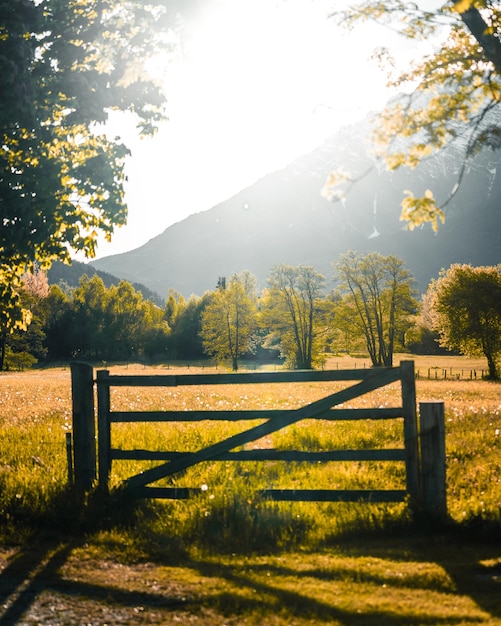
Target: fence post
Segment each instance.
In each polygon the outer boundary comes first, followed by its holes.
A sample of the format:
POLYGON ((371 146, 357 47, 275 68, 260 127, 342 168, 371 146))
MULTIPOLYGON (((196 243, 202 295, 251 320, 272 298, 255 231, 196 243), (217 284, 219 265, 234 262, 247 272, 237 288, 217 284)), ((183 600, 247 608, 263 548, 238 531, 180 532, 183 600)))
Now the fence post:
POLYGON ((71 366, 73 447, 73 471, 75 486, 80 489, 87 490, 91 488, 96 476, 96 451, 94 406, 93 373, 92 366, 86 363, 74 362, 71 366))
POLYGON ((108 380, 109 370, 99 370, 97 373, 97 390, 98 412, 98 483, 100 488, 107 493, 108 489, 108 482, 111 463, 111 456, 110 452, 111 444, 111 436, 109 416, 110 408, 110 389, 108 380))
POLYGON ((446 496, 446 460, 444 406, 444 402, 427 402, 419 404, 420 412, 420 436, 421 458, 422 509, 425 513, 440 520, 447 516, 446 496))
POLYGON ((406 457, 406 471, 407 491, 409 492, 411 508, 416 509, 420 500, 419 463, 419 447, 417 425, 416 392, 415 388, 414 361, 403 361, 400 363, 401 377, 402 403, 404 422, 404 438, 406 457))

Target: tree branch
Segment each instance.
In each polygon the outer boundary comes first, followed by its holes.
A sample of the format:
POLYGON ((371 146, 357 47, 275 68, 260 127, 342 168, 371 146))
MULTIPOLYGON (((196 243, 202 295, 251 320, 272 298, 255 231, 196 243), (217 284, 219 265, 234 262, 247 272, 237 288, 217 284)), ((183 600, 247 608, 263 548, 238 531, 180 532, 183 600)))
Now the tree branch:
MULTIPOLYGON (((493 64, 497 73, 501 74, 501 41, 491 33, 491 30, 483 18, 479 10, 471 4, 467 10, 462 12, 457 9, 461 19, 483 49, 487 57, 493 64)), ((461 0, 453 0, 456 7, 461 3, 461 0)))

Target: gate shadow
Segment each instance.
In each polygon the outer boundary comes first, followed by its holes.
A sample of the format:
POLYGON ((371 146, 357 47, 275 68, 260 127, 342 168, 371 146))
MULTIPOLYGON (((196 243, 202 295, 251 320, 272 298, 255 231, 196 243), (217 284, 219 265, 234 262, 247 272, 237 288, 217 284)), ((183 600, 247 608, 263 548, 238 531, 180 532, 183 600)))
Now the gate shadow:
MULTIPOLYGON (((417 610, 416 615, 369 607, 361 613, 339 607, 334 585, 351 576, 360 585, 373 585, 384 593, 384 586, 409 589, 409 581, 386 578, 384 567, 367 571, 350 571, 350 566, 337 561, 327 568, 318 566, 295 568, 289 565, 281 565, 279 560, 265 557, 255 560, 228 557, 217 561, 213 558, 159 555, 149 554, 151 565, 188 568, 202 579, 211 579, 213 587, 209 590, 200 589, 196 595, 177 596, 164 592, 126 590, 117 585, 100 584, 90 581, 76 581, 63 577, 61 570, 75 549, 83 546, 83 541, 73 540, 66 542, 50 542, 26 547, 13 557, 0 574, 0 604, 5 610, 0 616, 0 626, 17 625, 43 591, 53 591, 69 598, 79 597, 117 607, 131 607, 143 606, 145 611, 159 609, 166 615, 173 610, 194 613, 206 610, 217 611, 229 619, 255 611, 263 615, 276 615, 278 611, 291 618, 310 620, 321 623, 398 626, 404 623, 410 626, 479 623, 477 619, 459 611, 458 616, 441 617, 433 611, 417 610), (312 583, 318 585, 333 582, 332 592, 317 600, 308 593, 312 583), (294 590, 287 589, 287 580, 295 579, 294 590), (221 590, 215 586, 216 579, 227 583, 221 590)), ((433 587, 433 581, 416 578, 415 590, 432 590, 448 595, 468 597, 494 620, 501 619, 501 546, 497 543, 473 543, 436 535, 409 539, 362 539, 341 542, 333 549, 333 554, 354 558, 371 558, 405 563, 436 564, 444 570, 450 582, 442 587, 433 587)), ((305 558, 314 559, 314 554, 305 554, 305 558)), ((326 547, 321 554, 330 554, 326 547)))
POLYGON ((0 574, 0 605, 6 609, 0 617, 0 625, 4 626, 16 624, 27 609, 32 603, 43 586, 46 578, 53 576, 66 561, 72 549, 72 544, 46 543, 40 544, 35 543, 29 548, 25 548, 10 561, 0 574))
MULTIPOLYGON (((244 588, 260 597, 259 601, 226 592, 212 599, 214 604, 225 616, 237 615, 242 611, 251 610, 254 605, 276 612, 278 607, 286 607, 290 617, 328 623, 386 626, 441 624, 479 624, 478 616, 471 616, 458 610, 458 615, 440 616, 440 607, 433 607, 428 614, 425 609, 416 611, 416 615, 373 609, 364 610, 362 615, 355 611, 345 610, 336 605, 334 592, 332 603, 318 600, 305 593, 285 589, 267 582, 267 576, 296 580, 296 589, 302 589, 301 579, 322 583, 341 582, 347 576, 358 583, 374 585, 383 594, 386 587, 414 592, 429 591, 444 594, 444 598, 467 597, 484 613, 497 623, 501 618, 501 545, 499 533, 484 540, 477 536, 466 536, 455 528, 448 534, 429 532, 414 529, 414 534, 394 537, 365 536, 338 542, 334 548, 334 554, 363 558, 373 558, 393 564, 415 562, 419 565, 438 566, 444 574, 442 583, 427 579, 426 575, 411 576, 412 587, 407 579, 387 578, 384 566, 378 571, 350 571, 350 566, 327 568, 278 566, 269 562, 256 563, 249 559, 248 572, 244 572, 242 566, 218 562, 213 559, 190 559, 179 564, 194 569, 204 578, 220 578, 239 588, 244 588)), ((329 554, 329 547, 319 553, 329 554)))
POLYGON ((7 565, 0 573, 0 606, 4 609, 0 617, 0 626, 15 626, 30 609, 43 591, 54 591, 69 597, 81 596, 98 602, 125 607, 136 607, 140 605, 147 607, 163 607, 168 609, 183 608, 188 604, 185 599, 171 597, 158 593, 125 590, 118 587, 65 579, 60 573, 61 568, 65 565, 74 549, 82 545, 81 541, 71 541, 63 543, 43 543, 23 548, 7 565))

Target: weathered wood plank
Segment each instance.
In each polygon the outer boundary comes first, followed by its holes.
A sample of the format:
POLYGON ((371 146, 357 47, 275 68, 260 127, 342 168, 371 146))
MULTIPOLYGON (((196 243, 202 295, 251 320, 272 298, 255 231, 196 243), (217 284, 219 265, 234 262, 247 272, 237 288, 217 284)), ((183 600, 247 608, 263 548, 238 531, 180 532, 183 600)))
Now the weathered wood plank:
POLYGON ((86 363, 74 362, 71 366, 72 405, 73 453, 73 476, 76 487, 85 491, 90 489, 96 477, 96 452, 94 404, 93 373, 92 366, 86 363))
POLYGON ((406 474, 407 488, 410 495, 411 505, 413 508, 417 507, 420 497, 419 462, 419 447, 417 421, 416 392, 415 386, 414 361, 402 361, 400 365, 401 373, 401 379, 402 401, 404 421, 404 441, 406 452, 406 474))
POLYGON ((280 501, 308 501, 331 502, 372 502, 376 503, 389 502, 402 502, 406 500, 408 493, 404 490, 330 490, 268 489, 260 492, 264 498, 280 501))
MULTIPOLYGON (((405 449, 348 450, 340 450, 313 452, 309 451, 264 449, 256 449, 224 453, 218 456, 218 461, 280 461, 311 462, 356 461, 405 461, 405 449)), ((112 460, 171 460, 192 454, 189 452, 137 450, 131 450, 111 449, 112 460)))
POLYGON ((223 453, 277 431, 304 418, 314 416, 325 411, 334 405, 343 403, 387 384, 400 380, 400 368, 382 368, 368 371, 372 374, 362 381, 298 409, 292 412, 288 411, 251 429, 227 438, 217 443, 178 459, 173 460, 128 479, 125 483, 132 489, 142 486, 178 472, 203 461, 216 458, 223 453))
POLYGON ((98 413, 98 483, 100 488, 104 491, 108 491, 108 482, 111 465, 110 451, 111 445, 111 432, 109 419, 110 405, 110 387, 106 384, 100 384, 101 380, 107 378, 108 371, 104 370, 97 371, 97 391, 98 413))
MULTIPOLYGON (((110 422, 115 423, 144 422, 193 422, 207 420, 214 421, 243 421, 259 419, 270 419, 283 415, 288 412, 276 410, 253 410, 231 411, 192 411, 114 411, 110 413, 110 422)), ((402 407, 392 408, 332 409, 315 415, 311 419, 320 419, 338 421, 342 420, 387 419, 393 419, 403 417, 403 411, 402 407)), ((288 413, 294 413, 291 409, 288 413)))
MULTIPOLYGON (((371 502, 375 503, 392 502, 404 502, 408 493, 404 490, 306 490, 268 489, 258 492, 263 498, 278 501, 343 502, 371 502)), ((202 493, 200 488, 145 487, 135 488, 135 497, 143 498, 187 499, 202 493)))
POLYGON ((444 520, 447 515, 446 492, 446 458, 445 437, 444 402, 427 402, 420 404, 420 430, 422 499, 420 505, 423 511, 432 517, 444 520))
POLYGON ((394 370, 398 372, 399 368, 370 368, 366 369, 332 370, 293 370, 273 372, 234 373, 208 374, 145 375, 111 375, 103 376, 102 380, 106 379, 111 386, 165 386, 198 385, 241 384, 268 383, 313 382, 364 380, 371 377, 376 372, 382 372, 394 370))

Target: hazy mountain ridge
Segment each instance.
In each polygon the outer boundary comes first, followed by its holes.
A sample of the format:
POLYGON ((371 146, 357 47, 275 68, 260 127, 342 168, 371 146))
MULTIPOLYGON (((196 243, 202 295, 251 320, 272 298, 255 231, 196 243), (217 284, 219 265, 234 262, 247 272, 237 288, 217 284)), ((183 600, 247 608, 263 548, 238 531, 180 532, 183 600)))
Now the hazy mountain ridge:
POLYGON ((311 153, 298 158, 281 170, 269 174, 227 200, 206 211, 193 215, 174 225, 136 250, 92 261, 94 267, 131 281, 139 282, 165 297, 171 287, 187 297, 215 288, 218 277, 247 269, 257 276, 260 287, 264 287, 270 268, 280 263, 312 265, 330 279, 332 261, 349 248, 365 252, 376 250, 401 257, 416 278, 422 292, 441 269, 455 262, 467 262, 477 265, 491 265, 501 262, 500 200, 501 196, 501 154, 484 151, 470 163, 458 193, 448 207, 446 224, 435 235, 429 225, 412 231, 406 230, 399 219, 404 189, 409 189, 417 196, 430 187, 440 203, 447 198, 455 183, 462 163, 460 150, 455 146, 439 157, 430 158, 414 169, 389 172, 375 168, 351 189, 344 202, 329 203, 320 193, 329 170, 341 168, 355 174, 362 173, 375 163, 367 156, 365 141, 369 128, 367 119, 359 124, 344 128, 311 153))
MULTIPOLYGON (((48 271, 48 278, 49 284, 66 284, 71 288, 78 287, 81 277, 87 275, 90 279, 95 273, 102 279, 106 289, 113 285, 118 285, 121 279, 104 271, 99 270, 89 265, 74 260, 70 266, 56 260, 48 271)), ((159 294, 155 293, 143 285, 138 283, 133 283, 134 290, 141 292, 144 299, 148 299, 162 307, 164 303, 162 298, 159 294)))

